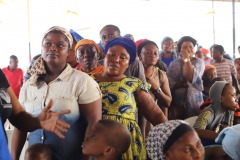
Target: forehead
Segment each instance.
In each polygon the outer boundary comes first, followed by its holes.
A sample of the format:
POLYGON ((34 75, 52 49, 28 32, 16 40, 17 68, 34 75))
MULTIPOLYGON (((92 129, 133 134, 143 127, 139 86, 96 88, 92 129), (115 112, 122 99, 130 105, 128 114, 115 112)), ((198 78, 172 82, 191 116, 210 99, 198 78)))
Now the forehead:
POLYGON ((162 43, 165 44, 174 43, 173 40, 169 39, 167 40, 166 40, 162 43))
POLYGON ((186 46, 192 46, 193 48, 193 43, 190 41, 184 41, 181 46, 183 47, 186 46))
POLYGON ((199 140, 199 138, 196 132, 194 131, 189 131, 187 132, 175 142, 178 146, 179 145, 194 144, 197 143, 199 140))
POLYGON ((123 47, 119 45, 117 45, 110 47, 108 50, 108 52, 117 52, 115 53, 120 52, 122 53, 120 54, 125 54, 129 55, 126 49, 123 47))
POLYGON ((101 35, 112 34, 118 33, 116 32, 118 31, 113 28, 105 28, 101 31, 101 35))
POLYGON ((226 85, 225 88, 226 86, 225 91, 226 92, 231 93, 235 92, 235 88, 231 85, 226 85))
POLYGON ((157 50, 158 49, 156 45, 152 44, 148 44, 144 46, 143 49, 143 50, 146 49, 144 50, 156 49, 157 50))
POLYGON ((96 50, 95 46, 91 44, 85 44, 80 46, 79 46, 77 50, 87 50, 91 49, 92 50, 96 50))
POLYGON ((96 134, 104 134, 105 135, 107 129, 106 128, 106 127, 99 123, 95 124, 94 127, 93 132, 96 134))
POLYGON ((51 32, 47 34, 44 38, 44 40, 53 40, 66 41, 66 37, 63 33, 59 32, 51 32))

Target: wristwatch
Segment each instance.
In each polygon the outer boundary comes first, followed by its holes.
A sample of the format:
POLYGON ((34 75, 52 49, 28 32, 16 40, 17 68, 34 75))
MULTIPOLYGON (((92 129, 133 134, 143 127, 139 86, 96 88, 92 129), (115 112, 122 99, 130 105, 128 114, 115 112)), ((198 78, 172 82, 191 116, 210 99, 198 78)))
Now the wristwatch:
POLYGON ((183 60, 185 63, 190 61, 190 58, 184 58, 183 60))
POLYGON ((157 93, 161 93, 162 91, 160 87, 156 90, 157 93))

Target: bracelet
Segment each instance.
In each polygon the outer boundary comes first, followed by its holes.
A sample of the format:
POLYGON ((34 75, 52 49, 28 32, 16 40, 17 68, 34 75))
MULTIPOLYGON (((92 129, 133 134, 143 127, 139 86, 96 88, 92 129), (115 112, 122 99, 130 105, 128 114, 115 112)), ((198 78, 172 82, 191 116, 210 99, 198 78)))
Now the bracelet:
POLYGON ((161 93, 162 91, 160 87, 156 90, 157 93, 161 93))

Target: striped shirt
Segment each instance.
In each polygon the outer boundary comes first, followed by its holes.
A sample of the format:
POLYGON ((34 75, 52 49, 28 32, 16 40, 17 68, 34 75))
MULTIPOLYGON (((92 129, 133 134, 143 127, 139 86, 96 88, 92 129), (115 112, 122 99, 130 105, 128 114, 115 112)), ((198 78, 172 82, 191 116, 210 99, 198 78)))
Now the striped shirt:
POLYGON ((217 76, 223 78, 228 82, 231 84, 232 84, 232 76, 233 74, 236 78, 237 76, 237 74, 236 69, 233 62, 232 61, 227 59, 223 59, 223 61, 221 62, 215 62, 215 60, 214 60, 210 63, 215 66, 217 71, 217 76))

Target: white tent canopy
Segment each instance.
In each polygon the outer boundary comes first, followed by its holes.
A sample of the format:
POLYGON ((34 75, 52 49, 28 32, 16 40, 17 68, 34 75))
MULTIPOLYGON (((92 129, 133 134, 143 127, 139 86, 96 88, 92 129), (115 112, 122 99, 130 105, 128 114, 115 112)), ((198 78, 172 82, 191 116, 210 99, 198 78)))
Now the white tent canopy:
MULTIPOLYGON (((8 59, 10 55, 14 54, 19 57, 19 66, 24 69, 29 65, 29 50, 32 56, 41 53, 41 42, 43 33, 50 27, 54 25, 60 25, 68 29, 72 28, 85 38, 89 38, 99 42, 99 32, 102 27, 107 24, 113 24, 119 26, 122 34, 130 33, 134 35, 135 40, 146 38, 153 40, 160 46, 161 40, 166 36, 170 36, 176 41, 182 36, 189 35, 197 39, 200 45, 208 49, 214 42, 223 45, 227 53, 232 55, 233 51, 233 33, 232 2, 224 2, 214 1, 214 11, 212 1, 182 0, 117 0, 37 0, 0 0, 0 33, 1 37, 0 42, 1 45, 0 50, 2 54, 0 61, 0 67, 4 67, 8 65, 8 59), (213 16, 214 18, 214 27, 213 24, 213 16)), ((239 14, 240 3, 236 2, 236 19, 240 19, 239 14)), ((236 21, 236 36, 239 35, 240 21, 236 21)), ((236 37, 236 41, 237 47, 240 43, 240 37, 236 37)))

